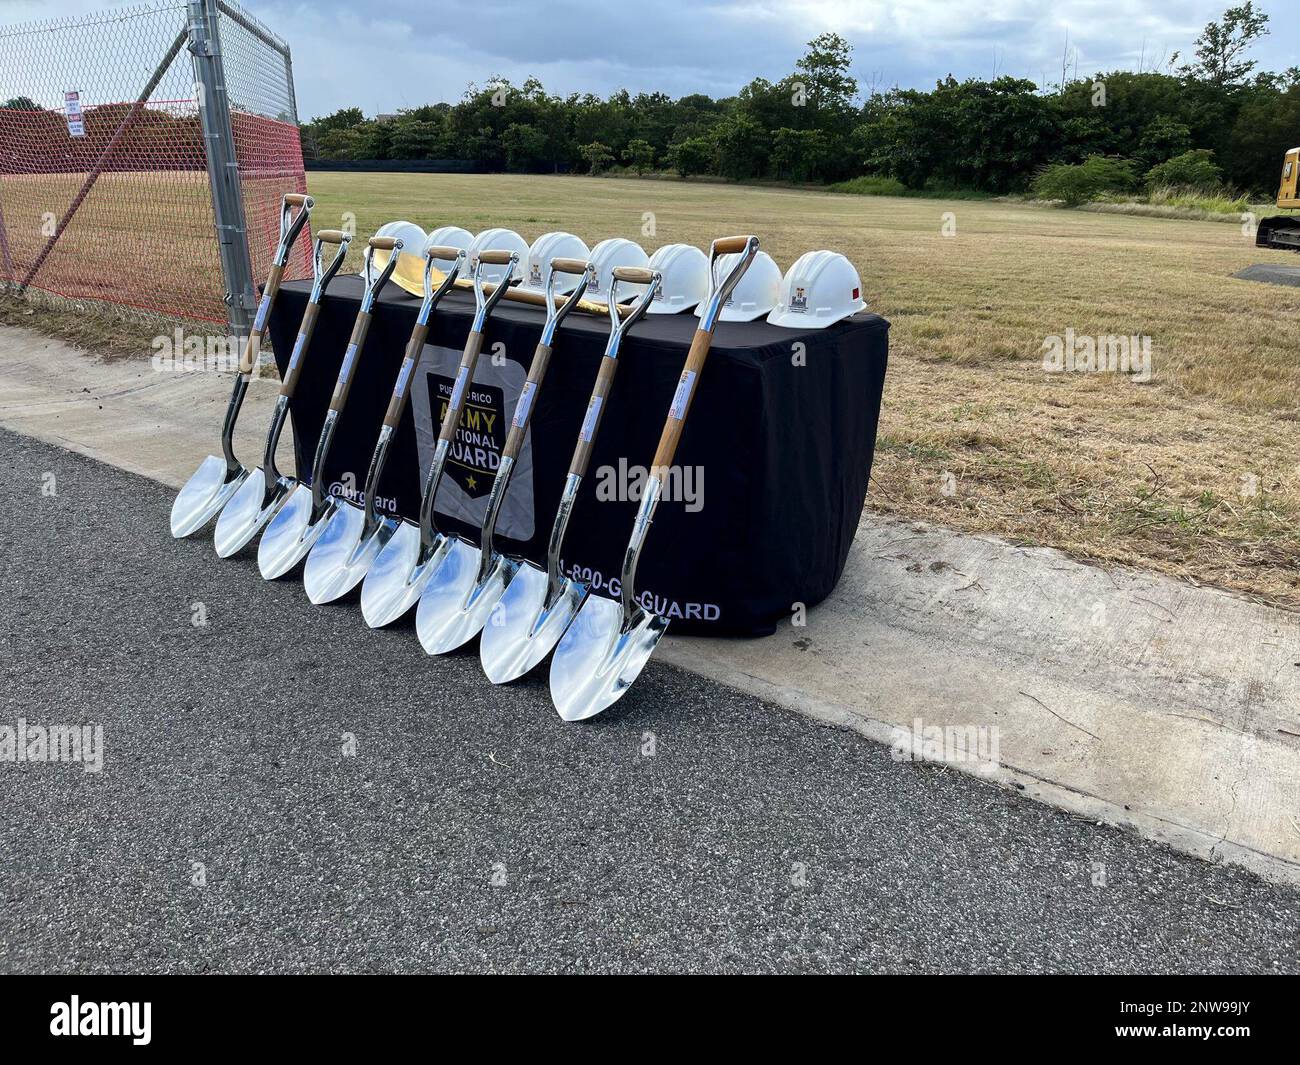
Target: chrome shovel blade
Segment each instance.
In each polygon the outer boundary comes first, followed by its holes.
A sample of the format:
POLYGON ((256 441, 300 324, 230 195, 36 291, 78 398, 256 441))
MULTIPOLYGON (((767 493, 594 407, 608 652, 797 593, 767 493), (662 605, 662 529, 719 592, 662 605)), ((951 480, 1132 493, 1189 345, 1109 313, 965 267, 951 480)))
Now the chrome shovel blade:
POLYGON ((346 594, 365 578, 368 570, 396 530, 397 522, 391 518, 381 518, 373 532, 365 536, 365 514, 363 509, 345 500, 338 503, 308 555, 304 569, 304 586, 311 602, 320 604, 332 601, 346 594))
POLYGON ((419 600, 430 576, 440 565, 450 547, 450 540, 440 536, 431 557, 424 565, 419 564, 420 534, 417 526, 404 523, 398 527, 369 568, 362 586, 361 601, 363 615, 369 627, 380 628, 398 620, 419 600))
POLYGON ((554 704, 561 717, 567 721, 583 720, 598 714, 618 700, 636 679, 668 626, 667 618, 638 609, 626 629, 622 628, 623 612, 618 602, 591 595, 582 607, 560 641, 551 665, 550 688, 554 704))
POLYGON ((480 643, 480 660, 486 675, 493 684, 507 683, 524 675, 544 659, 556 645, 578 610, 586 593, 586 586, 572 580, 565 579, 554 603, 547 609, 546 596, 549 582, 546 572, 525 561, 518 569, 483 627, 480 643))
POLYGON ((181 489, 173 503, 170 515, 171 534, 176 538, 186 537, 198 531, 220 512, 248 476, 248 469, 241 467, 233 477, 228 477, 227 463, 221 457, 210 455, 205 458, 196 471, 181 489))
POLYGON ((238 552, 252 540, 276 514, 296 482, 281 476, 272 484, 262 467, 257 467, 243 482, 223 508, 218 518, 214 533, 214 545, 219 557, 229 557, 238 552))
POLYGON ((258 547, 258 565, 263 578, 270 580, 283 575, 293 569, 310 551, 322 532, 335 502, 332 496, 327 500, 324 512, 316 522, 312 522, 312 501, 310 489, 303 485, 296 485, 264 532, 258 547))
POLYGON ((519 564, 498 554, 483 581, 478 581, 482 557, 479 548, 454 538, 442 564, 433 572, 420 599, 416 617, 416 630, 422 646, 428 654, 442 654, 461 646, 481 630, 510 582, 519 564))

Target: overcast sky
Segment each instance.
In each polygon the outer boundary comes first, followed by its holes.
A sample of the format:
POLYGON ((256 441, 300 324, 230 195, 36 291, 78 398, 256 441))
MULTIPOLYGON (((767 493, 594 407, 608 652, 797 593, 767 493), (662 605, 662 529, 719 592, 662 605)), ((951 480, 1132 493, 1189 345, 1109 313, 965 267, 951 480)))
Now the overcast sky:
MULTIPOLYGON (((928 87, 941 75, 988 77, 996 73, 1056 82, 1067 38, 1080 76, 1102 69, 1150 67, 1176 50, 1189 57, 1197 34, 1235 0, 832 0, 644 0, 640 3, 560 0, 482 0, 455 4, 414 0, 312 0, 249 0, 246 7, 292 45, 300 116, 304 119, 357 105, 369 115, 459 97, 467 85, 500 74, 517 83, 534 74, 553 92, 591 91, 603 96, 616 89, 730 96, 756 75, 776 79, 790 72, 806 41, 829 29, 852 42, 859 85, 928 87)), ((1260 6, 1272 16, 1271 35, 1253 53, 1265 69, 1300 65, 1300 26, 1294 0, 1265 0, 1260 6)), ((26 21, 121 6, 101 0, 0 0, 0 22, 26 21)))

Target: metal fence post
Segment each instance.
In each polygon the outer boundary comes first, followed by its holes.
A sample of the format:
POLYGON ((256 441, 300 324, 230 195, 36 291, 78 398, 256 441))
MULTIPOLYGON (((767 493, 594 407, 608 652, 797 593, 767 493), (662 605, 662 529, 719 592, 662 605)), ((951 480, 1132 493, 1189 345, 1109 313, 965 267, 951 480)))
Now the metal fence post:
POLYGON ((241 339, 249 334, 252 313, 257 301, 252 275, 245 217, 221 49, 217 0, 188 0, 190 43, 199 98, 199 111, 210 183, 214 219, 226 289, 226 300, 231 333, 241 339))

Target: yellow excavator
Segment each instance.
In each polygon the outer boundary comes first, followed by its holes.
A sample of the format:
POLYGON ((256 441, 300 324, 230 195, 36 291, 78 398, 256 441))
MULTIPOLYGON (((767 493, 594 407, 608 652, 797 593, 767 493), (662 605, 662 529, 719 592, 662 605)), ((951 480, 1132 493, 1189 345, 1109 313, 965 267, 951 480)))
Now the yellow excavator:
MULTIPOLYGON (((1256 246, 1278 249, 1300 251, 1300 215, 1278 215, 1260 220, 1257 227, 1256 246)), ((1300 209, 1300 146, 1286 153, 1276 207, 1282 209, 1300 209)))

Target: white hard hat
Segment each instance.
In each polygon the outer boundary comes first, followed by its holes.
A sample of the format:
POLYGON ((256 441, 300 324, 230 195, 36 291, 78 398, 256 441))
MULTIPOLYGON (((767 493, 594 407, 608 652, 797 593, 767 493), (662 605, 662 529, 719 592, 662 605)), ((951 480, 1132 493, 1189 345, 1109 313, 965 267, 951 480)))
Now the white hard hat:
POLYGON ((770 324, 787 327, 813 329, 824 328, 867 307, 862 295, 859 275, 851 263, 841 254, 825 250, 807 252, 793 264, 783 279, 778 303, 767 319, 770 324))
MULTIPOLYGON (((718 319, 726 321, 752 321, 769 313, 776 305, 780 297, 782 278, 780 268, 767 253, 759 251, 722 306, 718 319)), ((744 253, 721 255, 715 265, 715 277, 725 279, 744 253)), ((695 313, 702 317, 705 305, 702 301, 695 313)))
POLYGON ((649 268, 662 273, 662 282, 646 312, 652 314, 671 314, 689 310, 708 297, 709 291, 709 259, 699 248, 685 244, 670 244, 660 248, 650 257, 649 268))
MULTIPOLYGON (((595 275, 589 283, 585 298, 598 303, 607 304, 612 280, 612 272, 617 267, 646 268, 649 262, 648 254, 635 242, 622 238, 609 238, 600 242, 591 251, 587 259, 595 266, 595 275)), ((645 286, 625 283, 620 283, 620 293, 625 293, 629 299, 645 290, 645 286)))
MULTIPOLYGON (((522 289, 540 292, 545 291, 551 261, 556 258, 588 259, 589 250, 585 242, 573 234, 562 232, 551 232, 538 237, 529 248, 526 259, 521 263, 522 289)), ((554 285, 554 292, 564 294, 571 292, 579 284, 580 274, 557 273, 554 285)))
POLYGON ((429 232, 425 247, 432 245, 453 247, 468 250, 473 242, 473 234, 463 228, 455 226, 444 226, 429 232))
MULTIPOLYGON (((414 223, 399 220, 386 223, 376 231, 375 236, 399 238, 403 243, 391 280, 404 290, 414 295, 423 296, 423 253, 427 238, 422 228, 414 223)), ((387 250, 375 249, 372 258, 375 271, 381 271, 386 266, 390 254, 387 250)))
MULTIPOLYGON (((517 252, 522 264, 529 250, 527 242, 516 232, 503 228, 492 228, 479 233, 473 240, 468 249, 468 265, 472 268, 479 251, 498 250, 517 252)), ((500 282, 506 275, 507 265, 484 264, 482 275, 483 281, 495 284, 500 282)), ((518 266, 513 276, 518 277, 518 266)))

